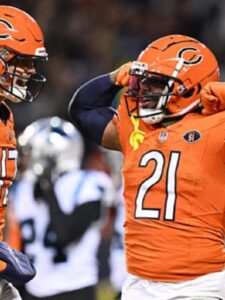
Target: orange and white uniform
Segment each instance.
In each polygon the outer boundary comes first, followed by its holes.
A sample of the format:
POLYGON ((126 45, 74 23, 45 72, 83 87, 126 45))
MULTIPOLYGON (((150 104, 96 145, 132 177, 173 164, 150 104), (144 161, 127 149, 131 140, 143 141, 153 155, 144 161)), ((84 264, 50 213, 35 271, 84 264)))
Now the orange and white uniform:
POLYGON ((7 203, 8 193, 8 189, 11 185, 16 173, 16 163, 17 157, 16 142, 14 130, 14 122, 13 118, 12 113, 9 108, 5 104, 1 104, 3 110, 8 111, 9 115, 5 125, 0 118, 0 241, 4 240, 3 239, 3 229, 5 222, 6 207, 7 203))
POLYGON ((141 120, 135 122, 128 116, 123 95, 118 110, 118 117, 113 117, 117 128, 124 159, 122 172, 123 176, 124 194, 126 214, 125 219, 125 242, 127 266, 128 272, 143 279, 165 282, 179 282, 193 279, 206 274, 221 271, 225 268, 225 251, 224 247, 225 231, 225 111, 207 117, 197 113, 189 113, 179 121, 167 127, 163 127, 159 125, 148 125, 141 120), (136 144, 131 142, 135 134, 141 137, 136 144))

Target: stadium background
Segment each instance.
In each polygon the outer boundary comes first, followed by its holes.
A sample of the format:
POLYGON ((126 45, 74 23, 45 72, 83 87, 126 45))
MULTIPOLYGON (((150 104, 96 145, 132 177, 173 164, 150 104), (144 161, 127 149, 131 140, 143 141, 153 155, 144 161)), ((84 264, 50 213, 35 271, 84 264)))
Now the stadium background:
POLYGON ((73 93, 78 86, 90 78, 99 74, 109 72, 128 60, 134 60, 139 52, 151 41, 164 35, 175 33, 182 33, 199 39, 214 51, 223 68, 224 63, 225 43, 225 1, 216 0, 106 0, 0 0, 0 4, 13 5, 30 13, 40 24, 44 32, 46 45, 49 55, 49 62, 43 66, 43 72, 48 80, 43 92, 36 102, 31 105, 22 104, 18 106, 12 106, 15 115, 17 132, 23 130, 26 125, 38 118, 55 114, 68 119, 67 107, 73 93))
MULTIPOLYGON (((38 21, 44 33, 46 46, 49 56, 49 62, 43 65, 41 71, 47 78, 47 84, 37 101, 31 104, 10 105, 15 116, 17 134, 23 130, 28 124, 38 118, 53 115, 57 115, 68 120, 67 106, 76 88, 89 79, 100 74, 109 72, 125 62, 136 58, 138 53, 149 43, 155 39, 165 35, 177 33, 185 34, 196 38, 206 44, 217 56, 221 69, 221 78, 224 79, 225 55, 225 2, 220 0, 96 0, 4 0, 0 0, 1 5, 13 5, 26 11, 38 21)), ((105 296, 100 295, 100 298, 110 300, 111 295, 109 290, 103 285, 99 292, 105 296)), ((106 277, 107 271, 103 270, 102 278, 106 277)))

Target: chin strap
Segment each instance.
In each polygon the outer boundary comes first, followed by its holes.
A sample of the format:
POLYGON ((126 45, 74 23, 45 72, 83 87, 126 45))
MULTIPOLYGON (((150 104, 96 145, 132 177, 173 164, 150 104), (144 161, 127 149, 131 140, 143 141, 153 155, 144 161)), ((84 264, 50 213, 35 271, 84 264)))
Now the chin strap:
POLYGON ((139 125, 139 119, 132 115, 131 117, 131 121, 134 126, 134 130, 133 131, 130 135, 129 140, 130 144, 135 152, 139 147, 141 142, 142 143, 144 140, 145 132, 138 129, 139 125))

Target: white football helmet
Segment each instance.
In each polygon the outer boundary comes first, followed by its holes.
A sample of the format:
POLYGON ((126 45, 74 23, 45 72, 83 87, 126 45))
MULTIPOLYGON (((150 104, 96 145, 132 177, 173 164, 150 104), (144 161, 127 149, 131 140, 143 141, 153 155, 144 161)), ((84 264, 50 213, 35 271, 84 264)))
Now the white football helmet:
POLYGON ((40 176, 47 170, 51 173, 55 180, 60 174, 76 169, 80 168, 84 152, 84 142, 82 137, 78 130, 73 125, 73 124, 58 117, 55 116, 46 118, 40 119, 30 124, 18 138, 19 149, 24 155, 28 160, 27 167, 32 170, 35 175, 40 176))

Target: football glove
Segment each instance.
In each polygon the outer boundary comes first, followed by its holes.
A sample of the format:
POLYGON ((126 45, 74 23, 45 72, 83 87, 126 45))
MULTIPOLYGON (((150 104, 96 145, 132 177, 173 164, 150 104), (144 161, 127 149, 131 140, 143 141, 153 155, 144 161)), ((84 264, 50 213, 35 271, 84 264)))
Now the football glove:
POLYGON ((11 248, 6 242, 0 242, 0 278, 2 278, 10 282, 14 285, 22 285, 29 281, 36 275, 36 271, 33 265, 28 257, 24 254, 16 250, 11 248))
POLYGON ((132 64, 132 62, 127 62, 121 66, 116 70, 110 73, 111 78, 114 83, 119 86, 128 86, 128 85, 130 78, 129 71, 132 64))
POLYGON ((201 97, 201 103, 203 107, 202 112, 202 114, 206 115, 210 115, 216 113, 225 109, 225 83, 223 82, 208 82, 202 89, 200 93, 201 97))

